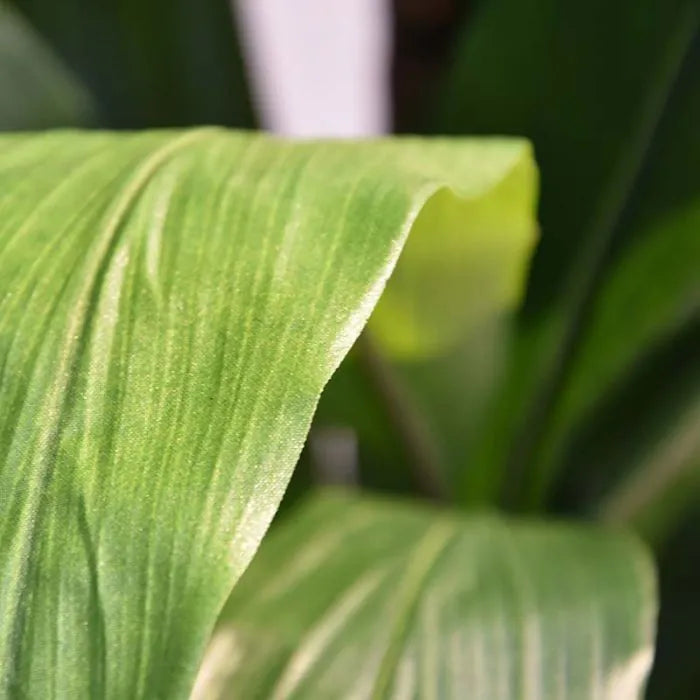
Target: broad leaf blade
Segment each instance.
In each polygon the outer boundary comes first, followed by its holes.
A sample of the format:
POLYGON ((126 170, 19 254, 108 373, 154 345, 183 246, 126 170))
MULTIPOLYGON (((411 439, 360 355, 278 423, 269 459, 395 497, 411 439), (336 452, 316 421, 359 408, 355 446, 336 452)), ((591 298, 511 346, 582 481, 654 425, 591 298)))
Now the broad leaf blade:
POLYGON ((315 499, 271 534, 225 607, 203 665, 194 697, 350 698, 361 697, 522 698, 638 698, 651 661, 655 613, 654 577, 649 559, 637 543, 625 535, 569 526, 511 522, 488 516, 458 517, 409 505, 328 495, 315 499))
POLYGON ((321 389, 364 325, 423 206, 450 186, 453 198, 485 195, 531 154, 526 143, 518 140, 400 141, 292 144, 262 136, 206 129, 126 135, 65 132, 0 137, 0 658, 0 694, 40 697, 179 697, 187 694, 213 623, 236 578, 247 565, 275 511, 303 442, 321 389))

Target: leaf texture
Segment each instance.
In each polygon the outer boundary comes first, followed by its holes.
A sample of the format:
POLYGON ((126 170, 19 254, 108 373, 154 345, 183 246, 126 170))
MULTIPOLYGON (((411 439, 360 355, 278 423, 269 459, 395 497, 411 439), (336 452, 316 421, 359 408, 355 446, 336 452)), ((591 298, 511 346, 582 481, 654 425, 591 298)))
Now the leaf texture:
POLYGON ((127 134, 62 132, 0 136, 0 697, 174 698, 187 696, 217 614, 257 547, 277 507, 303 443, 320 391, 364 325, 394 266, 405 239, 424 207, 438 197, 453 208, 489 194, 516 168, 534 170, 528 143, 518 140, 389 140, 361 143, 289 143, 260 135, 204 129, 127 134))
POLYGON ((314 498, 270 535, 225 607, 202 666, 193 698, 468 698, 500 699, 599 698, 623 700, 639 697, 651 662, 655 620, 654 577, 649 558, 635 541, 624 535, 576 527, 511 522, 490 516, 459 517, 410 505, 332 494, 314 498))

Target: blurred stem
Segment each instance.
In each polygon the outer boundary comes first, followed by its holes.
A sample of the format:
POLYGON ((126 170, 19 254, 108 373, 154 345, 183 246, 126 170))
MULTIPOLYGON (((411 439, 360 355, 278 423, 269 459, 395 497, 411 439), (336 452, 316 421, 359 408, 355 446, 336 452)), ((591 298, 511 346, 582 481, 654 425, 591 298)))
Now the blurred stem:
POLYGON ((435 500, 446 500, 447 491, 441 474, 439 452, 424 418, 395 370, 385 358, 366 330, 360 336, 355 346, 360 366, 374 389, 399 440, 407 462, 420 489, 428 497, 435 500))

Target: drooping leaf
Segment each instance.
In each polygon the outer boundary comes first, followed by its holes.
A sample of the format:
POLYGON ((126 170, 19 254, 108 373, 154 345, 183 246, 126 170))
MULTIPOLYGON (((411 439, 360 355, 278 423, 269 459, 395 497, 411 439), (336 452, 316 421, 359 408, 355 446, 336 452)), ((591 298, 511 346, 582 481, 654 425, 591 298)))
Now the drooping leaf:
POLYGON ((471 202, 455 202, 447 190, 422 211, 414 225, 417 232, 426 227, 428 232, 410 237, 402 256, 402 265, 392 279, 371 318, 368 327, 379 346, 389 357, 406 360, 418 360, 443 356, 466 335, 480 327, 493 316, 515 307, 520 299, 529 254, 535 239, 535 219, 523 215, 534 210, 536 191, 531 164, 524 160, 485 197, 477 189, 471 202))
POLYGON ((637 362, 670 340, 697 311, 696 247, 692 242, 697 223, 700 170, 695 125, 700 117, 698 94, 698 29, 700 6, 692 0, 609 3, 600 1, 572 4, 488 0, 481 3, 468 24, 435 128, 439 132, 478 133, 486 129, 531 137, 542 169, 541 240, 529 278, 527 299, 509 355, 508 368, 494 392, 493 405, 477 430, 480 439, 468 453, 463 498, 479 502, 500 497, 520 506, 535 507, 548 497, 562 465, 561 457, 580 422, 588 419, 597 402, 624 381, 637 362), (662 267, 649 279, 654 250, 662 249, 668 261, 690 254, 677 269, 662 267))
MULTIPOLYGON (((247 565, 275 511, 305 437, 321 389, 364 325, 415 221, 437 201, 470 212, 474 196, 487 196, 532 158, 527 143, 519 140, 385 140, 361 143, 289 143, 264 136, 206 129, 124 135, 70 132, 0 136, 0 696, 141 698, 186 696, 213 623, 235 580, 247 565)), ((417 234, 433 235, 427 221, 417 234)))
POLYGON ((227 0, 208 0, 201 2, 186 0, 99 0, 64 0, 57 2, 42 0, 9 0, 20 10, 87 87, 96 101, 101 125, 110 128, 139 128, 215 124, 250 128, 254 122, 243 64, 234 27, 230 4, 227 0))
POLYGON ((272 532, 225 607, 204 660, 193 697, 348 698, 438 697, 443 698, 612 698, 623 700, 639 697, 651 662, 655 619, 655 583, 651 564, 641 547, 628 536, 579 527, 512 522, 491 516, 462 517, 423 508, 332 494, 316 498, 272 532))
POLYGON ((94 116, 89 97, 75 79, 41 40, 21 16, 3 1, 0 5, 0 131, 11 130, 27 130, 54 127, 88 125, 94 116))

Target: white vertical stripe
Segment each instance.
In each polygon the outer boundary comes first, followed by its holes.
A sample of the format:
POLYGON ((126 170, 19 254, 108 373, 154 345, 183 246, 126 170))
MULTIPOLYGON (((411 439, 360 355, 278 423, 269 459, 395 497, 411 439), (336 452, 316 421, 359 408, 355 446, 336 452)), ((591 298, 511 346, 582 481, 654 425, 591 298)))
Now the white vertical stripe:
POLYGON ((380 0, 234 0, 246 61, 250 68, 253 89, 264 126, 277 133, 294 136, 360 136, 386 132, 389 120, 388 87, 389 26, 389 2, 380 0))

